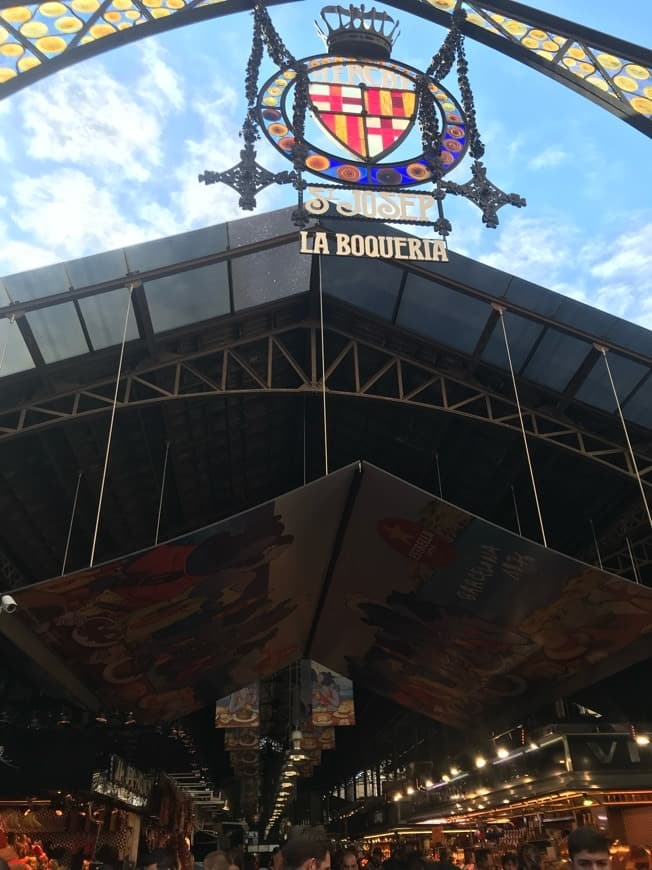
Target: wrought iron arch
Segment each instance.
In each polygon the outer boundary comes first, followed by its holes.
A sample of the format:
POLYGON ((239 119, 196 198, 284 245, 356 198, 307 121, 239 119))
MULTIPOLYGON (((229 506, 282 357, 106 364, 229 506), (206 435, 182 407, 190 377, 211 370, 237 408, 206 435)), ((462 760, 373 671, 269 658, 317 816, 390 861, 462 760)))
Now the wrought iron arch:
MULTIPOLYGON (((579 93, 647 135, 652 137, 652 51, 510 0, 460 0, 467 19, 462 28, 466 35, 548 76, 579 93)), ((5 49, 0 55, 0 98, 5 97, 59 70, 90 57, 148 36, 193 23, 220 17, 252 8, 252 0, 42 0, 35 4, 0 0, 0 38, 5 49)), ((386 4, 449 28, 457 0, 385 0, 386 4)), ((295 0, 268 0, 269 5, 290 2, 295 0)))

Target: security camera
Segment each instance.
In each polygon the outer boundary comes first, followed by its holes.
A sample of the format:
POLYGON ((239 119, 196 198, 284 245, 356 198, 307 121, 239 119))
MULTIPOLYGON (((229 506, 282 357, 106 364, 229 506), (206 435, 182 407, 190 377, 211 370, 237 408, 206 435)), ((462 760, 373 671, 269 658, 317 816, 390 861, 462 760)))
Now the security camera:
POLYGON ((8 594, 3 594, 0 599, 0 612, 5 612, 10 614, 15 612, 17 608, 17 604, 15 600, 12 596, 8 594))

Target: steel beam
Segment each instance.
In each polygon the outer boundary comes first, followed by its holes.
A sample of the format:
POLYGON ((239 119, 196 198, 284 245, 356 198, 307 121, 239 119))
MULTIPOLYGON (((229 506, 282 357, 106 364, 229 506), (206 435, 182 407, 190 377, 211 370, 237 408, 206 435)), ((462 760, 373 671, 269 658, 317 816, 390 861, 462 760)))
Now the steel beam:
MULTIPOLYGON (((170 401, 259 394, 291 395, 322 392, 321 376, 316 361, 320 325, 309 319, 272 329, 266 327, 256 334, 181 355, 166 361, 150 361, 122 374, 118 410, 164 403, 170 401), (288 349, 298 330, 303 331, 310 351, 307 371, 288 349), (274 365, 280 354, 292 372, 292 379, 274 379, 274 365), (247 359, 249 350, 263 360, 255 365, 247 359)), ((512 396, 492 392, 470 379, 429 365, 338 328, 326 327, 326 346, 342 348, 326 368, 326 391, 331 395, 390 402, 455 415, 520 433, 519 414, 512 396), (360 358, 369 351, 380 361, 374 371, 361 374, 360 358), (333 383, 333 373, 338 372, 337 386, 333 383)), ((111 412, 115 379, 105 378, 0 412, 0 442, 50 427, 111 412)), ((529 436, 588 459, 624 476, 636 478, 626 446, 580 427, 562 416, 523 406, 525 425, 529 436)), ((637 462, 643 483, 652 490, 652 457, 637 451, 637 462)))

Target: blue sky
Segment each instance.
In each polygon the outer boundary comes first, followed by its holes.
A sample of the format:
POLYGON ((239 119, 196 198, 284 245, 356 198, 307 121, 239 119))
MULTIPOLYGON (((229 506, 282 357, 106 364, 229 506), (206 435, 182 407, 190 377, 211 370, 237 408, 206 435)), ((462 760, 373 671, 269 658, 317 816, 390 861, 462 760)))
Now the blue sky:
MULTIPOLYGON (((228 188, 200 186, 196 175, 205 169, 225 170, 238 160, 244 70, 251 33, 250 15, 238 14, 152 37, 55 74, 0 103, 0 274, 6 274, 244 216, 228 188)), ((487 147, 485 161, 490 175, 501 187, 527 197, 527 209, 503 208, 498 230, 484 229, 477 208, 454 199, 447 208, 454 225, 451 248, 652 328, 652 183, 650 142, 645 136, 556 82, 468 39, 467 50, 480 130, 487 147)), ((645 46, 652 42, 652 4, 647 0, 618 5, 611 0, 539 0, 538 7, 645 46)), ((320 53, 321 45, 311 24, 324 3, 307 1, 271 8, 271 15, 291 51, 298 56, 320 53)), ((395 58, 423 68, 445 36, 444 29, 386 7, 401 23, 401 35, 393 53, 395 58)), ((291 193, 272 188, 259 197, 259 210, 270 210, 290 203, 291 193)), ((290 167, 266 142, 260 142, 259 160, 274 169, 290 167)), ((266 64, 260 84, 274 68, 266 64)), ((446 83, 457 92, 451 75, 446 83)))

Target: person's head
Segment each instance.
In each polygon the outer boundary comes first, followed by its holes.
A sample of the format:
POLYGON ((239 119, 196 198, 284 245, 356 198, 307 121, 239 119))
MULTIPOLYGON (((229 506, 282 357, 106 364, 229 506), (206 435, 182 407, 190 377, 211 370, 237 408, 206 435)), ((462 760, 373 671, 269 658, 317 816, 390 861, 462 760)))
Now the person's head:
POLYGON ((356 854, 352 850, 347 850, 342 853, 341 860, 341 870, 358 870, 358 862, 356 854))
POLYGON ((228 870, 229 866, 229 861, 227 855, 222 851, 218 851, 209 852, 205 857, 203 863, 204 870, 228 870))
POLYGON ((155 849, 144 857, 143 862, 143 866, 144 870, 176 870, 177 864, 175 855, 169 849, 155 849))
POLYGON ((271 870, 280 870, 283 866, 283 856, 281 851, 279 847, 275 847, 272 851, 271 856, 271 860, 270 864, 271 870))
POLYGON ((323 827, 299 826, 293 826, 289 838, 283 847, 282 852, 285 870, 330 870, 330 842, 323 827))
POLYGON ((503 855, 501 861, 503 870, 517 870, 518 864, 518 858, 515 852, 508 852, 503 855))
POLYGON ((378 866, 383 863, 384 858, 382 850, 380 847, 375 847, 372 851, 371 855, 371 859, 374 864, 378 866))
POLYGON ((545 855, 545 851, 539 843, 535 842, 528 842, 521 845, 518 852, 518 860, 519 870, 540 870, 545 855))
POLYGON ((575 830, 568 836, 568 848, 571 866, 572 870, 609 870, 611 863, 609 849, 610 843, 606 836, 591 827, 583 827, 575 830))
POLYGON ((488 870, 492 864, 490 850, 482 848, 475 851, 475 865, 478 870, 488 870))

